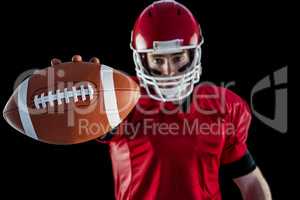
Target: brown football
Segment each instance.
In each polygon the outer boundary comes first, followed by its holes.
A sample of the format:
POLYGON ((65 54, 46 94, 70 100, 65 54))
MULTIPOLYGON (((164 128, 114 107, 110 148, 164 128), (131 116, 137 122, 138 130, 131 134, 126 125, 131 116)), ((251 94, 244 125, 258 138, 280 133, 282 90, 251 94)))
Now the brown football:
POLYGON ((135 106, 140 96, 140 91, 139 87, 128 75, 107 66, 88 62, 72 62, 60 64, 36 71, 35 73, 21 83, 15 91, 4 108, 3 115, 7 122, 18 131, 30 137, 43 142, 53 144, 73 144, 85 142, 99 137, 110 131, 121 123, 135 106))

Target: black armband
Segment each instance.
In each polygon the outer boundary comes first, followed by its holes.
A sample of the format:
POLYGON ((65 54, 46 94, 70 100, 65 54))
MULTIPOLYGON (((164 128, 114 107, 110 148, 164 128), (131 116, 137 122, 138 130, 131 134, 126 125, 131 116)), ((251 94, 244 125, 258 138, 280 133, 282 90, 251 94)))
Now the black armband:
POLYGON ((248 152, 239 160, 229 164, 223 165, 223 170, 226 175, 232 178, 237 178, 248 174, 254 170, 255 170, 256 166, 256 164, 253 158, 250 153, 250 152, 246 151, 248 152))

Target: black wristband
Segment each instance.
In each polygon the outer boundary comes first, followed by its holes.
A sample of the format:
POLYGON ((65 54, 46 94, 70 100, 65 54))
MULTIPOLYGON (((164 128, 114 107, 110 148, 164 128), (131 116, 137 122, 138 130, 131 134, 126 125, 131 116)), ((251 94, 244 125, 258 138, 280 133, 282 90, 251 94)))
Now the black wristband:
POLYGON ((102 141, 108 141, 112 139, 116 132, 118 127, 115 128, 103 136, 102 136, 99 138, 98 139, 102 141))

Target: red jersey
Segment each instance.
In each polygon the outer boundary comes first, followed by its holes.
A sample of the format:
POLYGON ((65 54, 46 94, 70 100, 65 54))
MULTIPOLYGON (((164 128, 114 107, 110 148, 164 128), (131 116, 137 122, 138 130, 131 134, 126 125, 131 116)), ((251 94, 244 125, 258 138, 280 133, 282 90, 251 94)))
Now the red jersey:
POLYGON ((181 111, 177 105, 169 102, 165 103, 153 100, 146 96, 140 99, 136 107, 117 130, 115 136, 107 142, 110 148, 115 186, 115 199, 120 200, 164 200, 168 199, 177 200, 221 200, 221 195, 219 184, 219 165, 233 163, 243 157, 247 150, 246 140, 251 119, 250 111, 246 103, 238 96, 227 89, 209 85, 199 85, 194 90, 189 108, 186 112, 181 111))

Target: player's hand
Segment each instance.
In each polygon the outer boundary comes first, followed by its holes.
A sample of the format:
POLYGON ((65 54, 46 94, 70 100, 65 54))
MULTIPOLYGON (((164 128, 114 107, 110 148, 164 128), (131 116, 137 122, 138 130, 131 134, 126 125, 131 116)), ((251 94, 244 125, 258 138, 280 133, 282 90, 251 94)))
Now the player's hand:
MULTIPOLYGON (((81 62, 83 61, 81 56, 79 55, 74 55, 71 60, 73 62, 81 62)), ((62 61, 60 59, 54 58, 51 61, 51 66, 54 66, 62 63, 62 61)), ((99 58, 95 57, 94 57, 90 59, 89 62, 97 64, 100 64, 100 62, 99 58)))

